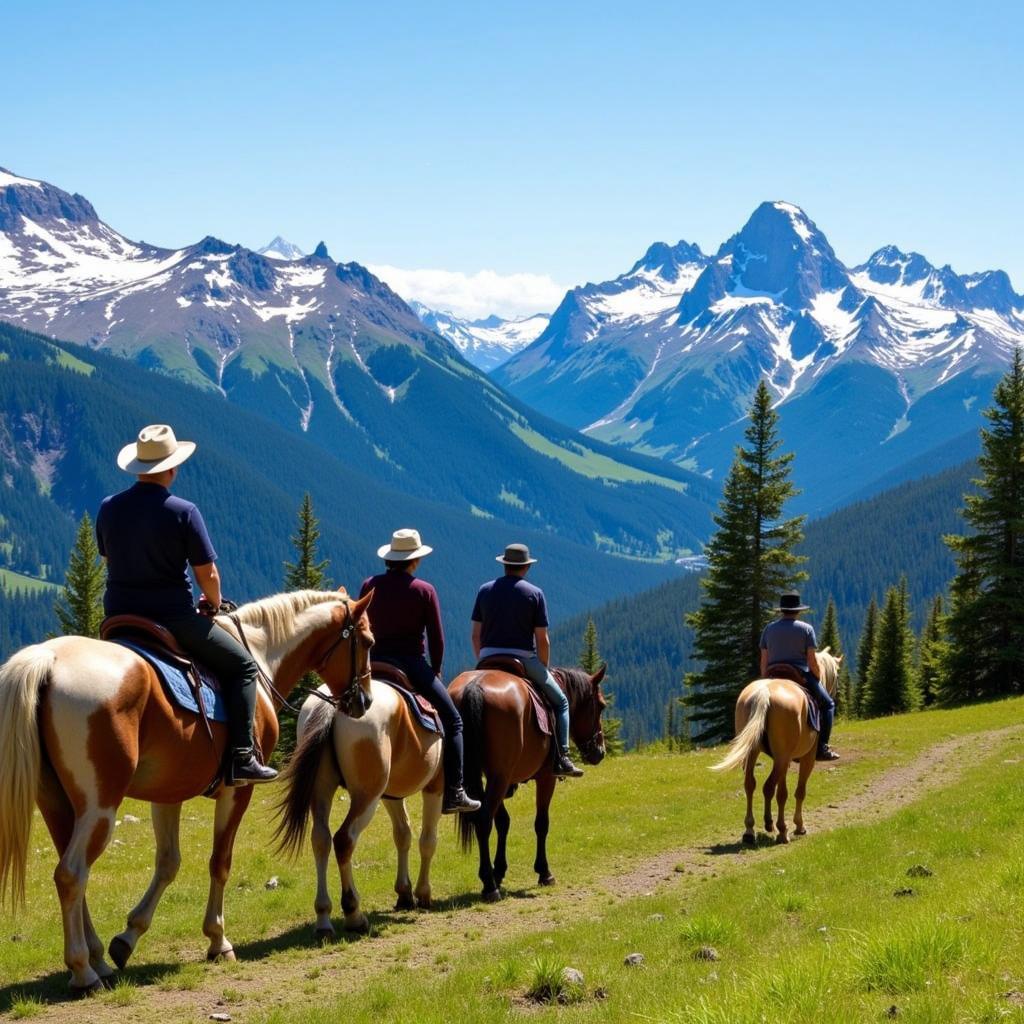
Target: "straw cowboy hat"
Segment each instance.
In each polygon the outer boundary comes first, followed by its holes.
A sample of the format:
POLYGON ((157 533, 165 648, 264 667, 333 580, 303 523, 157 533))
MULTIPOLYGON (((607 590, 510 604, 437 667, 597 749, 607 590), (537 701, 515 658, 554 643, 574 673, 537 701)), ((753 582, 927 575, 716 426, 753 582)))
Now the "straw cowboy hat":
POLYGON ((155 424, 144 427, 139 433, 137 441, 123 447, 117 457, 117 464, 121 470, 134 475, 154 474, 160 473, 179 465, 188 459, 195 452, 196 444, 190 441, 178 441, 171 427, 164 424, 155 424))
POLYGON ((433 548, 422 544, 419 532, 414 529, 400 529, 393 532, 391 544, 385 544, 378 549, 378 556, 387 561, 407 561, 422 557, 432 552, 433 548))
POLYGON ((503 555, 496 556, 496 561, 500 562, 506 565, 519 566, 537 563, 537 559, 531 557, 527 545, 521 544, 511 544, 507 546, 503 555))
POLYGON ((801 603, 800 596, 798 592, 788 592, 781 595, 778 605, 775 610, 781 612, 790 612, 808 610, 810 606, 805 605, 801 603))

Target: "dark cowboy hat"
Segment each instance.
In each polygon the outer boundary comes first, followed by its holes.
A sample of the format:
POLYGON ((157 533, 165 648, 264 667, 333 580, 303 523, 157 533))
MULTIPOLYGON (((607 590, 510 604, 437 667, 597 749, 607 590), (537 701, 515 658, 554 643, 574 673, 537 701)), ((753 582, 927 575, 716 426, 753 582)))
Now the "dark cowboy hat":
POLYGON ((537 559, 531 557, 528 546, 524 544, 511 544, 506 547, 503 555, 496 556, 496 560, 506 565, 519 566, 528 565, 536 563, 537 559))
POLYGON ((801 604, 799 592, 788 592, 781 595, 776 611, 785 612, 791 612, 808 610, 810 606, 801 604))

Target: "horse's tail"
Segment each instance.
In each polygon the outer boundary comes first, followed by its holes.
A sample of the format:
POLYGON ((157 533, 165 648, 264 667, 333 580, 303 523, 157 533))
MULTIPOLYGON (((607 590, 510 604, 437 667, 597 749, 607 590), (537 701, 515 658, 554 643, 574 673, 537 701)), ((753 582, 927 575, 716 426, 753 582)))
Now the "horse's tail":
POLYGON ((0 669, 0 777, 3 781, 0 791, 0 907, 5 904, 9 893, 12 907, 24 904, 28 843, 40 775, 41 747, 37 722, 37 707, 40 690, 49 678, 55 659, 54 651, 43 645, 33 645, 16 652, 0 669))
POLYGON ((295 858, 300 850, 305 836, 321 759, 325 752, 325 745, 333 740, 334 707, 325 703, 318 703, 307 719, 302 737, 282 772, 281 779, 285 786, 285 793, 277 805, 278 822, 274 835, 278 852, 290 858, 295 858))
MULTIPOLYGON (((482 801, 484 796, 483 771, 484 724, 483 720, 485 701, 483 689, 479 682, 475 680, 467 684, 462 691, 459 711, 463 720, 464 732, 464 786, 469 796, 482 801)), ((456 818, 456 826, 462 851, 466 853, 471 850, 475 834, 476 814, 458 814, 456 818)))
POLYGON ((756 690, 750 699, 752 706, 750 717, 746 725, 730 745, 727 753, 723 760, 712 766, 712 770, 723 771, 745 764, 748 759, 759 751, 762 738, 764 734, 767 716, 770 704, 770 689, 768 680, 761 680, 756 690))

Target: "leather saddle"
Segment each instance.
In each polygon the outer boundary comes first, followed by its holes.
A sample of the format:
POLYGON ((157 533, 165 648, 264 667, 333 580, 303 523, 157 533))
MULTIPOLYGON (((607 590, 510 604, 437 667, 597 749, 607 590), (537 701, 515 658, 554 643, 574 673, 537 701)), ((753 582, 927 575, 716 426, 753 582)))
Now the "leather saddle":
POLYGON ((433 704, 423 696, 415 691, 407 674, 397 666, 389 662, 373 660, 370 664, 371 677, 394 688, 406 702, 411 712, 426 729, 444 734, 440 717, 433 704))
POLYGON ((510 655, 493 655, 479 660, 476 666, 476 670, 494 670, 503 671, 528 680, 523 662, 520 658, 510 655))
POLYGON ((795 683, 803 690, 807 697, 809 726, 816 731, 820 731, 821 719, 821 714, 816 695, 812 693, 802 672, 794 666, 786 663, 773 663, 768 666, 768 677, 787 680, 795 683))
POLYGON ((527 690, 533 703, 536 718, 542 733, 552 737, 554 712, 543 696, 535 687, 528 677, 522 660, 512 655, 493 655, 479 660, 476 666, 477 671, 489 670, 505 672, 523 679, 527 684, 527 690))

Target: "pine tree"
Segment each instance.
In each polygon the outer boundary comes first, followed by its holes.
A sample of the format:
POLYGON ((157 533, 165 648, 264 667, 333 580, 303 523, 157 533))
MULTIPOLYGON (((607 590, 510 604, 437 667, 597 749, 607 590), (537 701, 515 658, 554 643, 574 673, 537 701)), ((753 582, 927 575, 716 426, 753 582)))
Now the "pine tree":
POLYGON ((1017 347, 1009 370, 996 386, 993 405, 983 413, 989 425, 981 431, 980 477, 974 481, 980 492, 965 495, 962 515, 972 533, 945 538, 958 563, 958 576, 950 586, 952 602, 948 628, 951 647, 943 699, 948 702, 1024 691, 1024 357, 1017 347))
POLYGON ((676 707, 679 702, 678 698, 671 698, 667 703, 665 715, 664 736, 667 747, 670 752, 675 750, 676 746, 677 725, 676 722, 676 707))
MULTIPOLYGON (((606 708, 602 718, 602 726, 604 735, 606 754, 610 756, 618 756, 624 752, 624 743, 621 737, 622 719, 612 714, 614 703, 614 694, 608 691, 607 673, 602 685, 606 701, 606 708)), ((596 627, 592 618, 588 618, 583 640, 583 648, 579 657, 579 666, 592 675, 600 669, 602 662, 598 647, 598 640, 596 627)))
POLYGON ((946 627, 946 620, 942 595, 937 595, 932 602, 928 618, 919 640, 915 669, 918 689, 922 705, 926 707, 938 702, 943 686, 943 679, 948 653, 948 646, 945 639, 946 627))
POLYGON ((914 675, 912 659, 914 640, 909 624, 910 612, 906 577, 902 577, 899 585, 888 590, 885 603, 878 621, 867 680, 865 697, 867 715, 874 716, 903 712, 915 709, 919 702, 914 675))
MULTIPOLYGON (((284 580, 285 588, 290 591, 307 589, 322 590, 329 586, 326 575, 330 560, 318 560, 317 544, 320 536, 319 525, 314 513, 310 495, 306 492, 299 507, 297 531, 290 539, 296 554, 295 562, 284 562, 285 575, 284 580)), ((296 739, 296 714, 286 706, 279 709, 280 737, 274 756, 275 764, 288 756, 294 748, 296 739)), ((298 685, 304 689, 314 688, 320 684, 319 676, 312 672, 304 675, 298 685)))
POLYGON ((827 647, 833 655, 842 659, 836 684, 836 692, 837 714, 853 718, 855 711, 853 705, 853 689, 846 657, 844 657, 835 604, 833 599, 830 595, 818 638, 818 649, 823 650, 827 647))
POLYGON ((777 434, 778 414, 772 409, 770 393, 762 380, 752 403, 744 445, 739 448, 724 485, 723 497, 714 521, 718 529, 706 548, 709 568, 702 582, 704 597, 700 608, 686 617, 695 632, 693 656, 704 668, 686 675, 683 703, 697 729, 693 738, 699 743, 732 735, 735 701, 742 688, 759 674, 759 643, 762 630, 772 617, 774 604, 781 592, 791 589, 807 575, 798 569, 803 559, 793 551, 802 538, 803 516, 783 520, 784 503, 797 492, 789 478, 792 455, 778 453, 782 443, 777 434))
POLYGON ((857 684, 854 696, 855 713, 857 717, 863 717, 867 715, 867 682, 870 672, 871 663, 876 637, 878 618, 878 610, 876 600, 872 595, 866 614, 857 653, 857 684))
POLYGON ((86 512, 79 523, 74 545, 70 556, 63 589, 54 606, 63 634, 98 638, 103 617, 103 599, 106 577, 106 567, 100 559, 92 521, 86 512))

